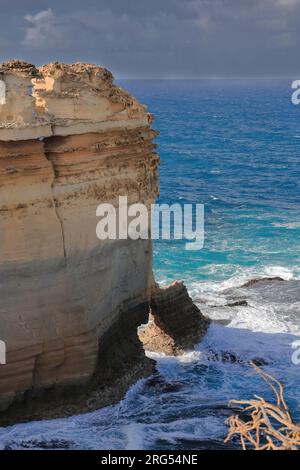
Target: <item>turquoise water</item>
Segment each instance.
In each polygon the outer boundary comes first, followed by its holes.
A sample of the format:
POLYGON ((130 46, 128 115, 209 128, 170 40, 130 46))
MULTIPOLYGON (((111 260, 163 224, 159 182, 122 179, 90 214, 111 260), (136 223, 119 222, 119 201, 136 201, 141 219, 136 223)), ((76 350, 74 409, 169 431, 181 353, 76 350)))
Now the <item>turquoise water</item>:
POLYGON ((283 266, 295 274, 300 273, 300 164, 300 107, 292 106, 290 83, 286 81, 263 81, 201 80, 173 81, 133 81, 124 83, 156 116, 155 127, 161 132, 157 140, 161 159, 161 202, 196 202, 205 204, 205 248, 198 252, 183 251, 180 242, 156 243, 155 266, 159 278, 219 281, 243 272, 264 271, 269 267, 283 266))
POLYGON ((163 284, 176 279, 184 279, 194 300, 203 312, 214 320, 205 339, 195 350, 175 359, 156 355, 158 375, 137 383, 120 404, 92 413, 65 419, 19 425, 0 431, 0 447, 5 448, 166 449, 190 449, 221 448, 228 428, 226 420, 232 411, 227 406, 230 399, 251 398, 254 393, 272 399, 268 386, 258 378, 249 365, 249 359, 259 359, 265 369, 283 382, 287 400, 296 419, 300 421, 300 366, 292 363, 292 342, 300 339, 300 165, 300 108, 291 104, 290 82, 275 80, 236 80, 146 81, 135 80, 121 82, 156 115, 155 126, 160 132, 157 142, 161 158, 160 181, 160 202, 205 203, 205 245, 201 251, 186 251, 182 241, 156 241, 154 248, 155 277, 163 284), (239 287, 251 278, 280 276, 283 280, 247 289, 239 287), (231 306, 233 302, 241 299, 248 303, 240 306, 231 306))

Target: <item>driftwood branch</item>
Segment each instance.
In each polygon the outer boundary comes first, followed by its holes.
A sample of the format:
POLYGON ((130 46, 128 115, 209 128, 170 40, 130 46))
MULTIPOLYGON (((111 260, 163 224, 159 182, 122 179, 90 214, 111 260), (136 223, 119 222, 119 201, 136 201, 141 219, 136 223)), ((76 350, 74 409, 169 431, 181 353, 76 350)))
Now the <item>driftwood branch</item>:
POLYGON ((251 363, 260 377, 268 384, 275 394, 276 400, 276 404, 269 403, 257 395, 253 400, 231 401, 231 405, 243 407, 241 414, 246 415, 244 419, 239 415, 234 415, 229 418, 230 429, 224 443, 229 442, 233 437, 239 437, 243 450, 251 449, 260 450, 300 450, 300 425, 294 423, 290 412, 285 400, 283 387, 280 382, 252 363, 251 363))

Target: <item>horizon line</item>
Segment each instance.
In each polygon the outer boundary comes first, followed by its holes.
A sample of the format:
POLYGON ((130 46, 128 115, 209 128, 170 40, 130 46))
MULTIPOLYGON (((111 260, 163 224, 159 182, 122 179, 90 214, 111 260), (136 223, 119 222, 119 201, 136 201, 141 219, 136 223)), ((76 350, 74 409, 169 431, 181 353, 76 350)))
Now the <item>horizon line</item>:
POLYGON ((251 76, 223 77, 208 76, 206 77, 133 77, 115 76, 115 80, 284 80, 282 79, 291 80, 300 79, 300 71, 299 74, 294 76, 280 76, 276 77, 272 76, 261 76, 255 77, 251 76))

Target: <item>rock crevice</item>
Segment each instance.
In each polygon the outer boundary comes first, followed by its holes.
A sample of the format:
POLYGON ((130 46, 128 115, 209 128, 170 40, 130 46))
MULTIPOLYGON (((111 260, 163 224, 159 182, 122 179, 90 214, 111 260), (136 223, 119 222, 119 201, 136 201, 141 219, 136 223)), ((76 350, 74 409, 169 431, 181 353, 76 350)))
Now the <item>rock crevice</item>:
POLYGON ((58 208, 57 202, 55 198, 55 193, 54 189, 56 176, 54 166, 51 160, 47 158, 47 154, 45 152, 45 158, 50 162, 52 169, 53 175, 53 179, 51 185, 52 196, 53 206, 55 210, 56 215, 61 228, 61 234, 63 250, 64 261, 65 267, 67 264, 67 259, 65 241, 65 235, 63 221, 60 215, 58 208))

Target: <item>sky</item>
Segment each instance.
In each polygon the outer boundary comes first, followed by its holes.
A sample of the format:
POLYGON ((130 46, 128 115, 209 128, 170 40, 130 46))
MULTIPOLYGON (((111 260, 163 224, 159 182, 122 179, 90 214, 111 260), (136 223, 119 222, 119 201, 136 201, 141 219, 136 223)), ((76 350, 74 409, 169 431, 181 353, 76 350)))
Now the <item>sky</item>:
POLYGON ((81 61, 94 63, 108 67, 117 78, 173 78, 230 77, 283 77, 300 78, 300 0, 50 0, 0 0, 0 62, 12 58, 22 59, 38 65, 54 61, 61 61, 69 63, 81 61))

